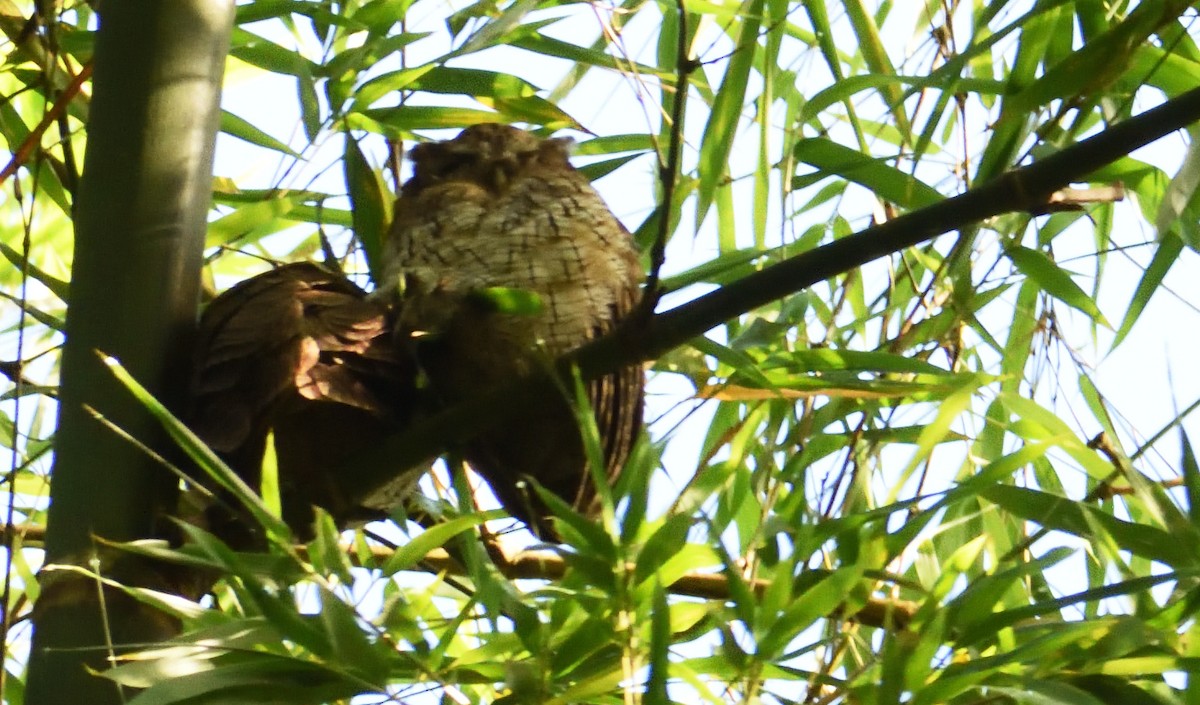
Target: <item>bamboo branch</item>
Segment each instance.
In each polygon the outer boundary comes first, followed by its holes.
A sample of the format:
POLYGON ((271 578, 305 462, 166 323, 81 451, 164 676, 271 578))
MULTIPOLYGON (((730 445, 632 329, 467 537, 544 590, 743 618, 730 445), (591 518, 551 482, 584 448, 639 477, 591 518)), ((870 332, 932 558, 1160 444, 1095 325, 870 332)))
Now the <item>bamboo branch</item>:
MULTIPOLYGON (((868 602, 852 614, 841 614, 845 611, 843 606, 829 618, 843 618, 868 626, 884 628, 905 629, 919 608, 917 603, 905 600, 888 600, 871 597, 868 602)), ((512 557, 504 556, 495 564, 508 579, 532 579, 559 580, 566 574, 567 564, 558 553, 543 551, 523 551, 512 557)), ((684 575, 665 588, 670 594, 719 601, 729 600, 732 596, 727 577, 719 573, 692 572, 684 575)), ((457 575, 466 575, 460 563, 439 547, 427 553, 421 564, 430 570, 457 575)), ((747 581, 748 586, 759 597, 770 587, 771 581, 755 579, 747 581)), ((372 545, 373 557, 385 562, 393 552, 390 548, 372 545)), ((349 555, 354 556, 354 547, 347 544, 346 549, 349 555)))
POLYGON ((40 145, 44 132, 64 114, 67 108, 80 92, 83 85, 92 76, 92 64, 85 65, 56 99, 50 109, 46 111, 39 123, 31 130, 15 152, 7 165, 0 172, 0 186, 16 172, 18 168, 27 163, 33 153, 40 145))
MULTIPOLYGON (((512 557, 497 552, 491 552, 501 573, 510 579, 559 580, 566 574, 567 564, 559 554, 545 551, 523 551, 512 557)), ((904 629, 911 621, 919 606, 913 601, 873 598, 852 614, 833 614, 830 618, 842 618, 872 627, 904 629)), ((686 574, 667 587, 668 592, 675 595, 722 601, 730 599, 731 593, 727 577, 718 573, 705 573, 696 572, 686 574)), ((466 575, 463 567, 442 548, 435 548, 428 552, 412 571, 466 575)), ((356 545, 345 543, 341 548, 355 565, 365 568, 376 568, 386 563, 395 552, 392 548, 372 543, 370 562, 361 562, 356 545)), ((39 545, 44 541, 44 527, 32 523, 4 527, 3 533, 13 538, 19 538, 23 546, 39 545)), ((747 582, 750 588, 759 596, 770 586, 770 581, 758 579, 747 582)))
MULTIPOLYGON (((557 371, 568 379, 571 367, 577 365, 585 379, 593 379, 623 366, 653 359, 737 316, 807 288, 819 282, 944 234, 1004 213, 1045 211, 1052 204, 1053 194, 1127 154, 1200 119, 1200 89, 1195 89, 1030 165, 1006 173, 982 186, 775 264, 671 310, 649 317, 632 317, 608 335, 560 359, 557 371)), ((348 494, 364 497, 396 475, 398 469, 417 467, 430 461, 445 449, 475 436, 500 420, 515 398, 544 393, 557 384, 548 373, 517 381, 428 418, 351 458, 344 466, 348 494)))

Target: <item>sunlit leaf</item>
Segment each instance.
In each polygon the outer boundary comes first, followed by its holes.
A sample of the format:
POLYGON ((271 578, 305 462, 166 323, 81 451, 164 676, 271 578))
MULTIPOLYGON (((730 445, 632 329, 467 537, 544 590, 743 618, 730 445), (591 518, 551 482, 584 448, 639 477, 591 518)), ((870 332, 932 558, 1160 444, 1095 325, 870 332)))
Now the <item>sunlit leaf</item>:
POLYGON ((1095 303, 1072 278, 1068 273, 1053 262, 1042 252, 1028 248, 1017 246, 1009 249, 1006 253, 1018 269, 1041 287, 1045 292, 1084 313, 1101 325, 1110 327, 1103 315, 1095 303))

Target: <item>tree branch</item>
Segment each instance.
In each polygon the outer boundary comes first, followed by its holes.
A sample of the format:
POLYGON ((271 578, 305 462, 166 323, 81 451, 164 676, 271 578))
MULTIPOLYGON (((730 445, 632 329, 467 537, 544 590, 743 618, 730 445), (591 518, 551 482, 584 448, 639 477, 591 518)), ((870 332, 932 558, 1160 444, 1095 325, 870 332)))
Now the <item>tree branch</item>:
MULTIPOLYGON (((496 564, 501 573, 509 579, 558 580, 566 573, 566 563, 559 554, 548 552, 523 551, 496 564)), ((918 604, 908 600, 870 598, 867 603, 851 614, 830 615, 831 618, 839 617, 874 627, 904 629, 918 610, 918 604)), ((722 574, 693 572, 685 574, 666 588, 672 594, 721 601, 729 600, 731 595, 728 579, 722 574)), ((413 570, 460 575, 468 574, 443 548, 435 548, 428 552, 413 570)), ((354 565, 370 569, 383 565, 394 555, 394 549, 372 543, 369 565, 362 560, 355 545, 346 544, 341 548, 354 565)), ((32 524, 4 527, 3 533, 21 541, 23 545, 35 545, 44 541, 44 527, 32 524)), ((770 581, 754 580, 747 583, 756 594, 760 594, 770 586, 770 581)))
POLYGON ((1200 119, 1200 89, 1195 89, 1022 169, 1014 170, 962 194, 777 263, 651 319, 643 331, 621 330, 582 349, 574 355, 585 377, 594 377, 628 363, 653 359, 733 317, 805 289, 821 281, 943 234, 1004 213, 1039 210, 1049 203, 1050 195, 1137 149, 1200 119))
MULTIPOLYGON (((919 606, 913 601, 872 598, 862 606, 848 615, 844 604, 828 617, 846 619, 872 627, 904 629, 911 621, 919 606)), ((529 579, 558 580, 566 574, 567 564, 559 554, 543 551, 524 551, 496 565, 504 576, 510 579, 529 579)), ((720 573, 690 572, 665 587, 670 594, 726 602, 732 595, 728 578, 720 573)), ((421 561, 428 570, 459 575, 468 575, 461 565, 442 549, 433 549, 421 561)), ((755 579, 746 581, 748 586, 759 597, 772 585, 769 580, 755 579)), ((372 546, 373 556, 385 562, 393 552, 385 547, 372 546)), ((348 555, 354 556, 353 546, 347 546, 348 555)))
POLYGON ((684 117, 691 74, 698 68, 698 63, 689 56, 689 34, 688 15, 684 0, 676 0, 678 16, 678 35, 676 45, 676 90, 671 109, 670 139, 665 161, 660 161, 659 172, 663 202, 660 206, 660 218, 656 235, 650 251, 650 270, 645 284, 642 302, 635 315, 650 316, 660 299, 660 279, 661 269, 665 261, 665 248, 671 232, 676 190, 679 178, 679 167, 683 143, 684 117))
MULTIPOLYGON (((595 378, 624 366, 653 359, 734 317, 807 288, 819 282, 946 233, 1008 212, 1037 212, 1044 209, 1055 191, 1085 179, 1091 172, 1200 119, 1200 89, 1195 89, 1026 167, 1010 171, 984 185, 775 264, 678 307, 651 317, 633 317, 612 333, 559 360, 558 373, 566 376, 576 364, 585 379, 595 378)), ((397 468, 414 468, 429 462, 446 448, 469 439, 500 420, 515 398, 546 392, 558 383, 548 372, 513 383, 439 413, 352 457, 343 470, 351 496, 365 496, 397 474, 397 468)))

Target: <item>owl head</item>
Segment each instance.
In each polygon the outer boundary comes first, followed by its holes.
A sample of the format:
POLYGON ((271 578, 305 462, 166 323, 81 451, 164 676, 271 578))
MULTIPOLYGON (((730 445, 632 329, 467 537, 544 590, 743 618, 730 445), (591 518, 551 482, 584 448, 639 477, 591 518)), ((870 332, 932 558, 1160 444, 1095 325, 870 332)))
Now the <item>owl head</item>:
POLYGON ((502 191, 525 170, 534 166, 540 169, 571 168, 568 160, 569 150, 572 140, 568 138, 544 139, 524 130, 507 125, 492 123, 483 123, 466 128, 456 137, 447 141, 419 144, 409 152, 414 166, 413 176, 404 186, 405 193, 414 194, 425 188, 450 181, 466 181, 479 184, 495 192, 502 191))

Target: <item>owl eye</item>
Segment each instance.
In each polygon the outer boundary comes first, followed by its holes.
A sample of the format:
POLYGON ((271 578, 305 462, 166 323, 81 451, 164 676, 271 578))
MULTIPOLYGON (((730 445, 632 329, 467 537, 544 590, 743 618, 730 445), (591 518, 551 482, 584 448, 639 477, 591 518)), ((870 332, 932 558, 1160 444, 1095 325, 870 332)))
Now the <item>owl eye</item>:
POLYGON ((474 166, 479 162, 479 155, 466 151, 445 149, 443 145, 422 145, 413 149, 412 156, 416 166, 416 172, 422 179, 441 180, 461 172, 474 166), (443 147, 438 149, 434 147, 443 147))

